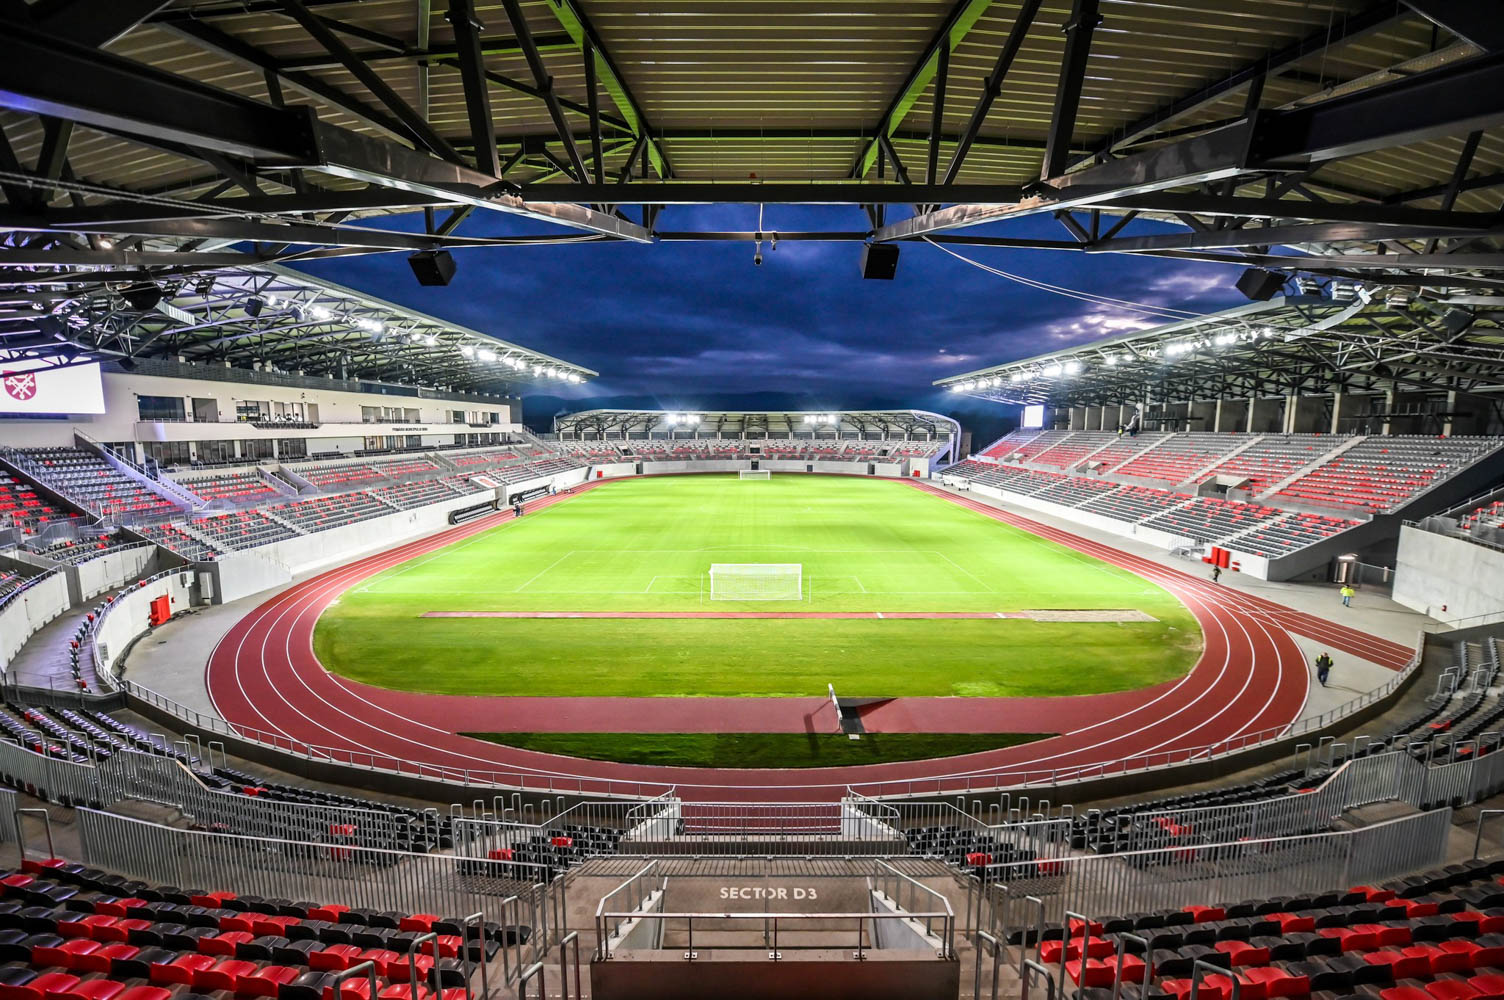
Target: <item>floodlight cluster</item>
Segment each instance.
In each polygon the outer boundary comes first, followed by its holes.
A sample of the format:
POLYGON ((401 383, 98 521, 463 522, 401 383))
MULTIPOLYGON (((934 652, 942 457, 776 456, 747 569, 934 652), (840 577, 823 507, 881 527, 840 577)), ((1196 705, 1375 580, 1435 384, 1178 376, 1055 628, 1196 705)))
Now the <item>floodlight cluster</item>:
POLYGON ((665 417, 665 422, 671 426, 697 426, 701 419, 699 415, 688 413, 668 413, 665 417))
POLYGON ((840 418, 838 414, 818 413, 805 414, 802 419, 802 424, 817 425, 835 425, 839 423, 840 418))

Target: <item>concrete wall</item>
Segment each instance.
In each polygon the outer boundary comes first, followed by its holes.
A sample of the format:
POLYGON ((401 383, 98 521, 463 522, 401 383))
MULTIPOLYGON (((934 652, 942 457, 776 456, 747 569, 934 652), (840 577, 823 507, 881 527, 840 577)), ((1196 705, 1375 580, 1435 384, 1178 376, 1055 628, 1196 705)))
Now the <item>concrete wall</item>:
POLYGON ((1482 615, 1504 616, 1504 552, 1463 539, 1432 533, 1405 525, 1400 531, 1393 599, 1398 603, 1446 622, 1454 622, 1482 615))
POLYGON ((12 657, 36 631, 59 615, 71 605, 67 578, 62 572, 58 572, 30 586, 0 608, 0 672, 7 668, 12 657))
POLYGON ((149 611, 152 600, 164 595, 169 598, 172 614, 177 615, 191 608, 196 580, 194 574, 186 569, 167 573, 117 597, 96 628, 96 642, 100 652, 99 673, 110 673, 131 644, 149 629, 149 611))

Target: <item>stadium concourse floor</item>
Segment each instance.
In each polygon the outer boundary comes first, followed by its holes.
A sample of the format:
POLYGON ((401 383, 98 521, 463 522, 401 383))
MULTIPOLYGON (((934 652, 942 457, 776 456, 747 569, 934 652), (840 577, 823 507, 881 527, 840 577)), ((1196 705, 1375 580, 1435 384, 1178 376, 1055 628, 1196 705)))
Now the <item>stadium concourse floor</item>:
MULTIPOLYGON (((833 800, 852 785, 874 795, 937 787, 931 779, 949 775, 945 788, 959 787, 964 775, 1004 773, 1011 783, 1093 773, 1100 765, 1266 735, 1380 684, 1409 660, 1425 618, 1363 594, 1345 610, 1331 587, 1264 583, 1225 574, 1221 584, 1210 583, 1199 564, 1031 513, 1022 516, 984 498, 914 482, 920 488, 1130 570, 1167 588, 1195 614, 1206 638, 1204 654, 1186 677, 1143 690, 1061 698, 901 698, 865 707, 862 718, 869 731, 912 732, 1057 731, 1061 737, 945 760, 792 771, 666 768, 562 758, 455 736, 464 731, 829 732, 837 730, 834 708, 822 698, 522 698, 419 695, 367 687, 326 673, 311 654, 311 632, 320 611, 360 579, 449 542, 508 522, 490 518, 378 553, 236 604, 199 612, 159 629, 137 648, 128 665, 132 678, 201 711, 209 711, 239 727, 276 735, 278 739, 386 760, 495 774, 498 781, 546 783, 585 791, 652 794, 674 784, 682 797, 706 800, 833 800), (1309 661, 1322 649, 1337 659, 1332 688, 1314 691, 1309 661)), ((535 502, 535 507, 570 502, 565 494, 535 502)))

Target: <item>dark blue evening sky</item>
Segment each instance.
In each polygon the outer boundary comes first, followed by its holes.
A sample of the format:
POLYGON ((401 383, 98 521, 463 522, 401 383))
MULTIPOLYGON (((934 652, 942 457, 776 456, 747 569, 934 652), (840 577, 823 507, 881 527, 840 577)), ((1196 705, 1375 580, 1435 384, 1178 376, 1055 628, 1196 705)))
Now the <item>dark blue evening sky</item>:
MULTIPOLYGON (((309 272, 599 371, 599 380, 563 390, 547 383, 522 390, 546 395, 529 402, 528 420, 536 424, 556 410, 605 405, 657 405, 669 408, 810 406, 829 409, 884 406, 936 409, 955 414, 964 423, 994 424, 1001 408, 933 390, 935 378, 1155 324, 1145 317, 1028 288, 973 268, 930 245, 904 244, 896 281, 864 281, 859 275, 859 244, 784 242, 756 269, 748 243, 661 243, 652 246, 601 242, 571 245, 484 248, 454 252, 459 268, 450 287, 419 287, 402 253, 338 259, 303 264, 309 272)), ((1070 252, 957 247, 956 251, 1006 271, 1093 293, 1203 312, 1245 302, 1232 286, 1239 269, 1221 265, 1070 252)), ((768 206, 764 230, 863 230, 867 219, 858 209, 842 207, 768 206)), ((756 229, 757 206, 667 207, 659 217, 659 230, 756 229)), ((480 211, 459 228, 462 235, 537 233, 552 228, 480 211)), ((1065 229, 1046 216, 969 232, 1065 239, 1065 229)), ((368 221, 377 228, 421 229, 420 215, 368 221)), ((1167 230, 1152 222, 1134 222, 1127 234, 1167 230)))

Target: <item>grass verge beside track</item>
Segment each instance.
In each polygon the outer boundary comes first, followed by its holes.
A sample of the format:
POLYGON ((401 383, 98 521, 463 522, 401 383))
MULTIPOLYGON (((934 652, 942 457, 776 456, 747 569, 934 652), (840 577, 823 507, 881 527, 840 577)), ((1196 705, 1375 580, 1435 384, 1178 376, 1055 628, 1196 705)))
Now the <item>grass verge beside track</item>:
POLYGON ((873 764, 955 756, 1014 746, 1046 738, 1055 734, 970 734, 870 733, 855 741, 840 733, 721 734, 717 733, 555 733, 519 732, 459 734, 503 745, 552 754, 626 763, 666 766, 729 768, 801 768, 873 764))

